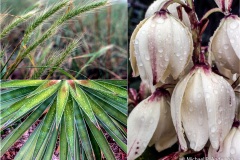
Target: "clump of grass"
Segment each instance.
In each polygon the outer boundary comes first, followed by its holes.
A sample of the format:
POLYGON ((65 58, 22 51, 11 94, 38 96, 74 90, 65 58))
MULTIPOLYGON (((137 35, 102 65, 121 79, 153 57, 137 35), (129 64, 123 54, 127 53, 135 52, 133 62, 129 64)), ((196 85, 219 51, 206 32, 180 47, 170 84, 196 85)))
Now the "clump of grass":
MULTIPOLYGON (((69 3, 66 1, 61 2, 55 5, 49 9, 43 14, 35 20, 27 27, 26 31, 22 40, 21 46, 17 56, 13 63, 10 65, 5 73, 2 73, 2 78, 5 79, 9 78, 11 75, 17 68, 21 62, 33 52, 43 43, 51 38, 56 32, 62 24, 75 17, 84 13, 98 9, 108 5, 110 1, 106 0, 100 0, 96 1, 90 1, 84 5, 80 7, 76 7, 70 10, 69 7, 69 3), (43 24, 47 19, 54 16, 60 9, 66 9, 67 11, 63 13, 63 15, 57 18, 56 19, 50 27, 39 37, 28 44, 31 35, 32 35, 36 28, 43 24)), ((4 28, 3 32, 1 32, 2 37, 5 36, 13 29, 19 24, 20 24, 22 19, 19 19, 17 22, 13 22, 8 26, 4 28)), ((70 53, 69 49, 62 53, 70 54, 68 53, 70 53)), ((63 54, 63 58, 66 58, 67 56, 63 54)), ((59 62, 55 64, 57 65, 62 64, 59 62)), ((6 64, 4 64, 4 66, 8 64, 9 60, 8 60, 6 64)), ((28 18, 32 17, 32 15, 31 14, 28 18)), ((52 67, 56 68, 56 65, 52 67)), ((71 46, 72 44, 68 45, 71 46)))

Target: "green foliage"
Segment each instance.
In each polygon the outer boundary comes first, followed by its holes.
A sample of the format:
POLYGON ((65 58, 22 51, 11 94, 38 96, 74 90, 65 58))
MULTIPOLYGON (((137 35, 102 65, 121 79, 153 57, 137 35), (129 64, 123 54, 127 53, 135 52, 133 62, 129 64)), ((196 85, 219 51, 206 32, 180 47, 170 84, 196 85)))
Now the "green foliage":
MULTIPOLYGON (((100 63, 103 68, 105 68, 104 55, 111 51, 113 56, 111 56, 113 59, 120 58, 123 63, 127 63, 127 53, 126 49, 127 39, 127 31, 120 28, 125 25, 127 30, 127 13, 125 17, 119 15, 123 8, 128 8, 120 3, 120 5, 110 6, 113 8, 111 13, 107 13, 107 9, 109 5, 113 5, 108 0, 84 1, 74 0, 73 3, 64 0, 58 1, 54 0, 50 2, 42 1, 36 4, 32 2, 27 6, 35 6, 22 13, 22 11, 18 13, 5 11, 10 4, 12 4, 14 8, 15 1, 4 2, 3 16, 0 20, 4 23, 1 24, 0 40, 5 48, 1 48, 0 57, 1 79, 8 79, 15 73, 22 71, 25 73, 23 78, 37 79, 47 77, 47 79, 52 78, 57 71, 62 73, 63 69, 77 79, 82 78, 80 74, 84 74, 88 76, 86 73, 87 68, 93 64, 100 64, 95 62, 103 58, 100 63), (103 52, 103 48, 109 45, 113 46, 96 57, 95 53, 103 52), (82 55, 90 54, 93 53, 93 54, 84 58, 81 58, 82 55), (63 66, 64 62, 66 65, 66 59, 68 59, 68 67, 63 66), (125 24, 119 22, 119 17, 121 17, 121 22, 125 21, 125 24), (111 15, 110 19, 105 20, 108 15, 111 15), (12 37, 16 31, 17 38, 12 37), (107 27, 107 23, 111 23, 109 27, 107 27), (87 60, 87 65, 83 62, 87 60), (121 34, 125 31, 126 35, 121 34), (10 15, 14 13, 19 15, 10 15), (118 37, 117 35, 122 35, 122 37, 118 37), (19 68, 20 66, 24 66, 24 68, 19 68), (84 68, 86 72, 82 72, 84 68), (95 13, 95 18, 93 13, 95 13)), ((112 72, 118 72, 121 74, 119 67, 114 68, 118 68, 112 72)), ((107 69, 113 70, 112 68, 107 66, 107 69)), ((70 76, 63 73, 66 77, 70 76)), ((119 64, 115 64, 114 65, 119 66, 119 64)))
POLYGON ((11 81, 1 82, 1 100, 0 105, 5 107, 1 109, 0 122, 1 132, 17 123, 17 127, 5 138, 1 142, 1 147, 0 151, 2 156, 37 120, 41 121, 17 155, 15 159, 47 159, 51 159, 56 145, 57 140, 59 137, 60 155, 60 159, 66 160, 68 156, 71 159, 82 159, 85 155, 88 160, 96 159, 97 157, 101 158, 101 152, 104 154, 105 158, 111 160, 115 159, 109 144, 104 135, 106 131, 116 142, 122 150, 126 153, 126 144, 127 108, 127 98, 126 81, 102 80, 93 81, 93 80, 62 80, 37 80, 35 81, 21 80, 19 81, 11 81), (8 102, 14 100, 13 104, 8 102), (18 121, 23 119, 25 121, 18 121))

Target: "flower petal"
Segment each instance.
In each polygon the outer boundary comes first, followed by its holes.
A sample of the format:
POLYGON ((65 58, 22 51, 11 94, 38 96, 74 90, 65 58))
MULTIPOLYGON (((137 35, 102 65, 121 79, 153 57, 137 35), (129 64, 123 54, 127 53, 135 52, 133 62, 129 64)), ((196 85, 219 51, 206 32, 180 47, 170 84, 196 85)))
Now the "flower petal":
POLYGON ((211 144, 215 150, 218 150, 221 144, 228 133, 230 131, 235 113, 235 109, 236 105, 235 96, 234 92, 232 88, 227 81, 222 78, 224 77, 219 76, 212 72, 210 72, 206 73, 203 69, 201 73, 205 99, 208 113, 208 117, 209 135, 211 144))
MULTIPOLYGON (((209 52, 212 53, 215 58, 216 62, 220 64, 219 65, 231 70, 233 74, 234 73, 240 73, 239 62, 239 58, 236 53, 231 42, 235 42, 236 41, 232 39, 228 39, 231 37, 229 37, 227 32, 228 28, 227 26, 228 22, 227 22, 229 18, 226 18, 222 20, 218 28, 215 32, 213 36, 210 41, 209 48, 209 52)), ((235 44, 233 45, 236 46, 235 44)))
POLYGON ((176 132, 174 128, 171 116, 171 114, 169 100, 167 100, 171 98, 163 97, 162 98, 160 101, 160 117, 158 125, 156 130, 150 142, 149 141, 149 146, 151 146, 154 144, 157 151, 159 152, 170 147, 175 143, 177 142, 177 137, 176 132))
POLYGON ((131 63, 131 66, 133 70, 133 76, 135 77, 139 75, 138 66, 137 67, 137 62, 135 54, 137 54, 134 52, 136 52, 134 48, 134 43, 136 35, 137 34, 139 30, 146 21, 148 19, 145 19, 139 23, 133 32, 130 40, 130 57, 129 59, 131 63))
POLYGON ((188 83, 190 79, 195 72, 193 71, 194 72, 190 72, 188 75, 178 82, 173 92, 171 100, 171 114, 173 121, 174 126, 176 130, 181 147, 183 150, 187 150, 187 144, 183 133, 184 131, 182 127, 182 112, 181 110, 184 93, 188 83))
POLYGON ((157 127, 158 121, 159 123, 160 109, 159 100, 153 100, 149 99, 152 97, 149 97, 137 105, 130 114, 128 118, 127 124, 128 128, 127 138, 128 160, 132 160, 137 158, 138 157, 143 153, 152 137, 157 127))
POLYGON ((199 69, 193 77, 189 80, 188 85, 186 88, 183 100, 182 109, 181 114, 182 112, 182 120, 184 129, 187 137, 190 143, 190 146, 193 150, 198 151, 202 150, 207 142, 209 137, 208 130, 208 122, 206 105, 204 97, 204 92, 202 86, 202 81, 200 73, 198 73, 199 69))

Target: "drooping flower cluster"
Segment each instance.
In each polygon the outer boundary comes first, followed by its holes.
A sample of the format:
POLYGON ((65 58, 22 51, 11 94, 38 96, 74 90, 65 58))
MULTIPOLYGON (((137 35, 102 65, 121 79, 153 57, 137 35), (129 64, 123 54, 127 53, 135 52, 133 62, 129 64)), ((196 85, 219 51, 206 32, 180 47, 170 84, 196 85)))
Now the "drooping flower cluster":
POLYGON ((199 151, 206 147, 208 141, 210 141, 209 158, 239 158, 240 152, 236 145, 240 144, 239 123, 240 118, 239 94, 231 85, 235 87, 240 85, 235 83, 239 80, 240 68, 240 18, 236 15, 230 15, 232 0, 215 0, 220 9, 225 15, 211 39, 207 50, 201 50, 201 37, 207 23, 203 25, 206 20, 209 13, 204 16, 204 19, 198 20, 196 14, 190 4, 182 0, 178 1, 156 0, 149 8, 146 13, 145 18, 136 28, 133 33, 130 42, 130 60, 133 72, 133 76, 140 76, 143 83, 147 85, 152 92, 152 95, 141 102, 136 106, 130 114, 128 120, 128 159, 131 160, 135 159, 143 153, 147 146, 155 145, 156 151, 161 151, 173 145, 176 141, 176 134, 182 150, 186 151, 190 148, 195 151, 199 151), (215 73, 212 69, 212 64, 216 64, 219 71, 215 73), (209 61, 204 60, 208 54, 209 61), (172 93, 171 87, 175 87, 172 93), (168 88, 169 84, 173 86, 168 88), (172 83, 174 79, 176 83, 172 83))

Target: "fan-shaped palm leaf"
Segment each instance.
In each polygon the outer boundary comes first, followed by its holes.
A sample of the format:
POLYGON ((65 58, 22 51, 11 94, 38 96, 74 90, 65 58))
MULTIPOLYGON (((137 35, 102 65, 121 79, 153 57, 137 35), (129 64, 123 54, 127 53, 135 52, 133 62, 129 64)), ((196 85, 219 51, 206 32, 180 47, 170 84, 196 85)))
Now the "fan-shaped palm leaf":
POLYGON ((40 123, 31 135, 27 141, 15 157, 16 160, 29 159, 51 159, 59 136, 60 160, 73 159, 84 159, 91 160, 103 158, 101 153, 103 153, 105 158, 111 160, 115 159, 114 155, 107 140, 104 135, 105 132, 112 137, 122 150, 126 153, 126 141, 127 109, 127 100, 126 81, 94 80, 81 80, 77 81, 69 80, 48 80, 50 81, 37 80, 33 81, 26 80, 12 81, 1 82, 1 104, 0 124, 1 130, 8 128, 17 122, 18 126, 5 138, 1 142, 0 150, 2 156, 38 119, 42 119, 40 123))

